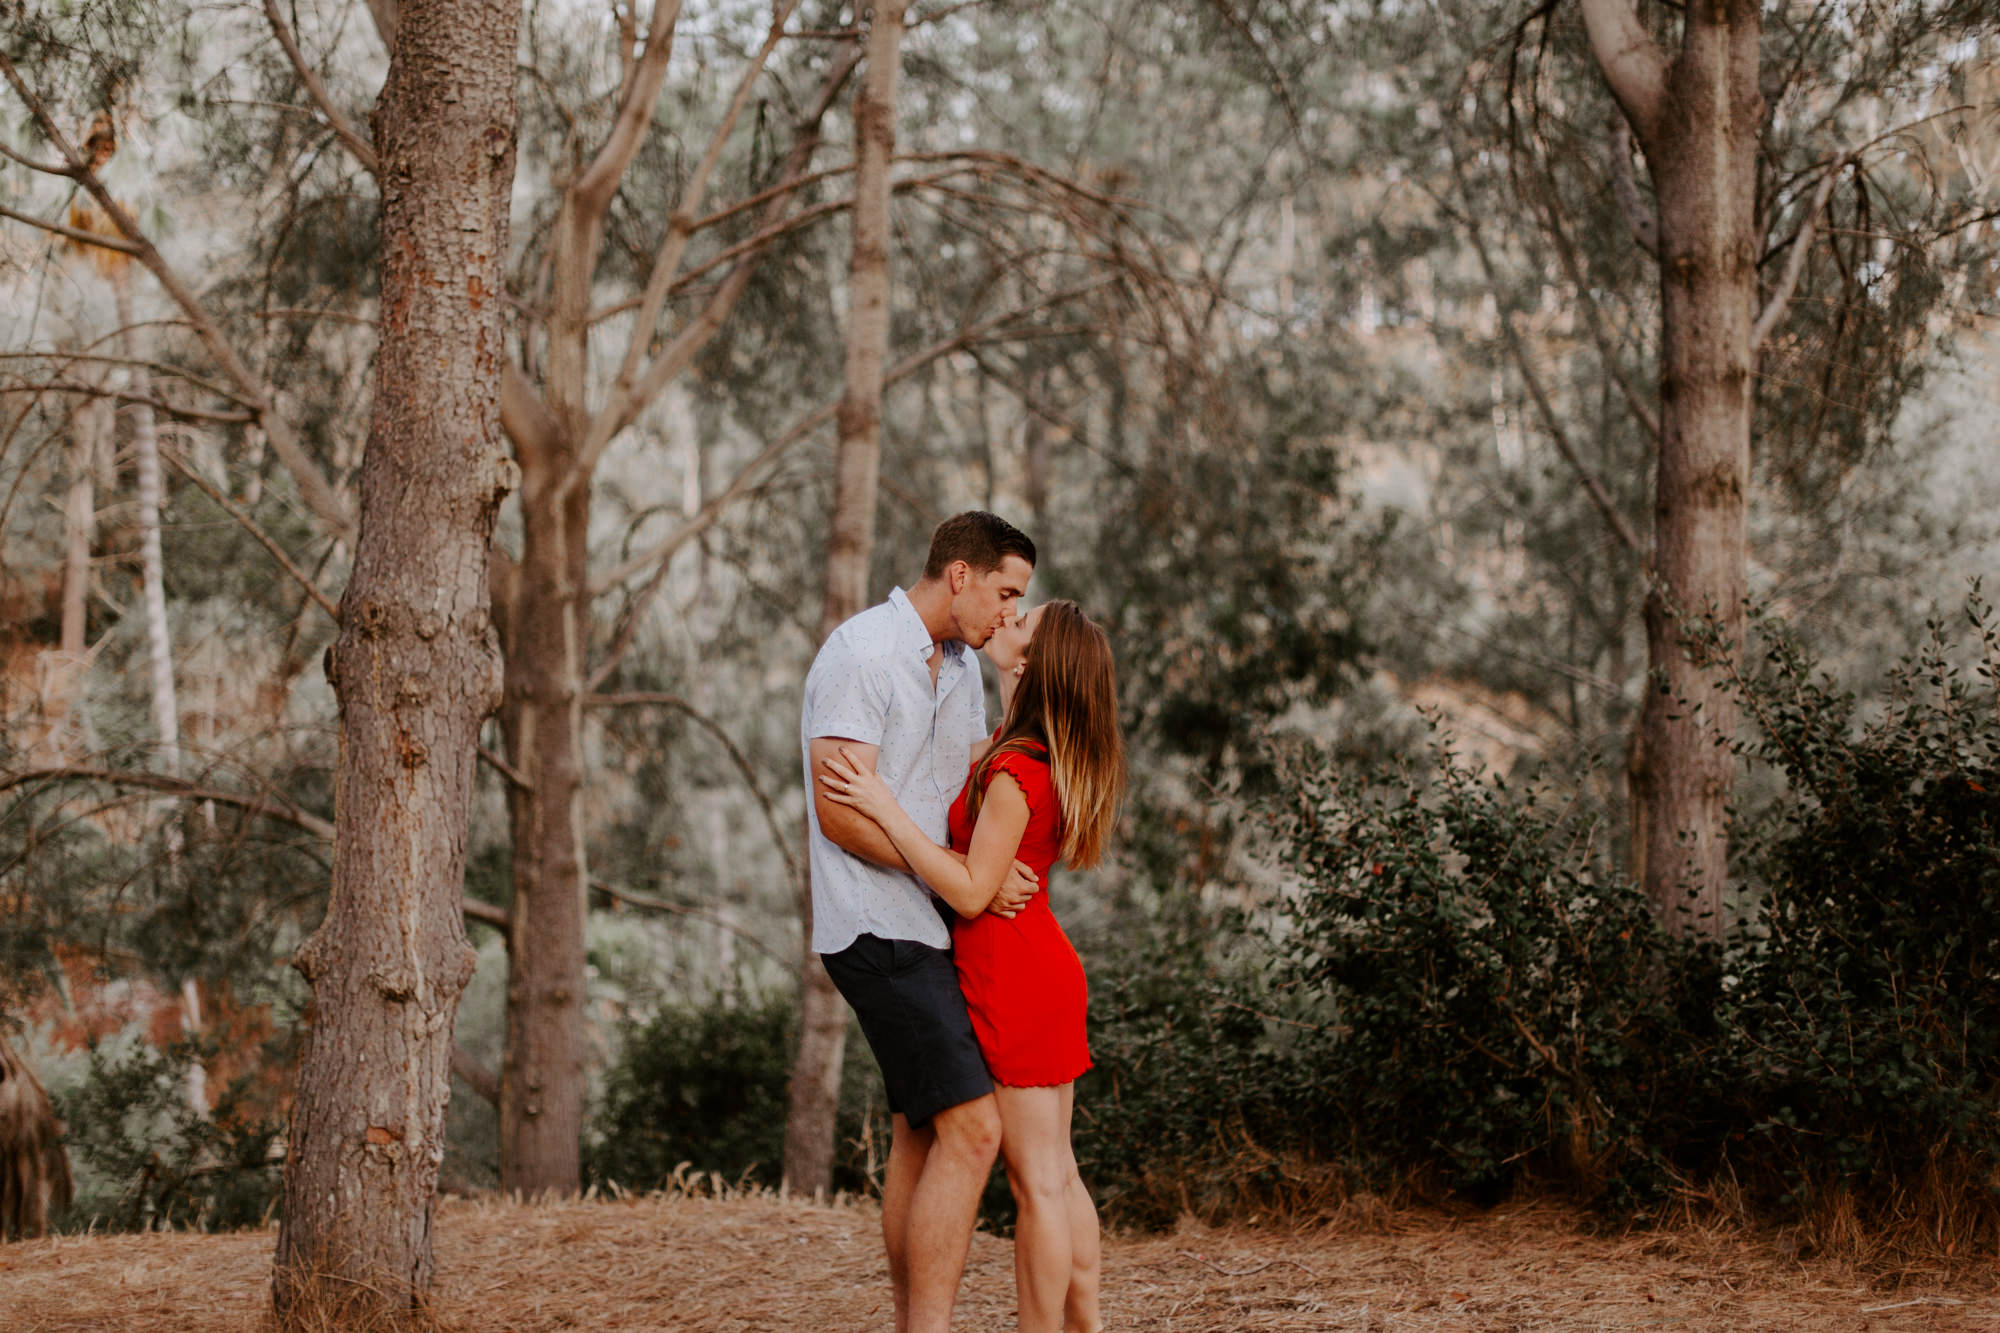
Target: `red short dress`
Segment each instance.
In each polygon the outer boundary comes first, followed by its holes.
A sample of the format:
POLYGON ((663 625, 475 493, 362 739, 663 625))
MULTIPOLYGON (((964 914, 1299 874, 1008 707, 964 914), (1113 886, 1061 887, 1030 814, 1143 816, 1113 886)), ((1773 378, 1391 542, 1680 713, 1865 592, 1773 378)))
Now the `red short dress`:
MULTIPOLYGON (((995 761, 988 775, 1006 772, 1020 786, 1031 813, 1016 857, 1036 871, 1042 889, 1010 920, 986 912, 971 920, 953 917, 953 951, 959 979, 976 1037, 996 1083, 1019 1088, 1068 1084, 1092 1066, 1086 1038, 1087 987, 1081 960, 1048 905, 1048 871, 1059 857, 1062 840, 1062 815, 1045 749, 1037 746, 1035 756, 1009 751, 995 761)), ((951 847, 962 852, 969 849, 974 823, 966 811, 970 779, 948 811, 951 847)))

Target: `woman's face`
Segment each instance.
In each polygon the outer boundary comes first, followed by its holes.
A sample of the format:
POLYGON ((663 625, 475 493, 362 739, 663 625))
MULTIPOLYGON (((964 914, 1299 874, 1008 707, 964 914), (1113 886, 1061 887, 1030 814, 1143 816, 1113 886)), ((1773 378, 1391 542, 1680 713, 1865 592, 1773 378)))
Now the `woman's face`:
POLYGON ((1003 675, 1018 676, 1025 668, 1029 644, 1043 609, 1039 605, 1025 614, 1012 617, 988 639, 984 649, 986 656, 1003 675))

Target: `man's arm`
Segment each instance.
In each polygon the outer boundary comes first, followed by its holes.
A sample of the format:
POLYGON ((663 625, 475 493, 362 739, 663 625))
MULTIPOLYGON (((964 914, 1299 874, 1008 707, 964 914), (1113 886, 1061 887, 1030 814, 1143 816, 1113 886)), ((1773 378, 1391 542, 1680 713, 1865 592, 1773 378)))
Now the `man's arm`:
POLYGON ((851 807, 827 799, 824 786, 818 779, 826 770, 826 761, 837 755, 844 745, 854 763, 870 772, 874 772, 880 746, 836 737, 811 739, 812 797, 820 831, 831 841, 850 853, 881 867, 906 873, 913 873, 908 863, 879 824, 851 807))
MULTIPOLYGON (((835 737, 811 739, 812 798, 821 833, 843 849, 880 867, 916 874, 880 824, 851 807, 828 799, 819 777, 826 769, 826 760, 838 754, 843 746, 855 764, 874 772, 880 747, 835 737)), ((1040 888, 1039 880, 1032 868, 1016 860, 987 910, 1005 918, 1012 918, 1040 888)), ((946 849, 948 855, 963 863, 964 854, 946 849)))

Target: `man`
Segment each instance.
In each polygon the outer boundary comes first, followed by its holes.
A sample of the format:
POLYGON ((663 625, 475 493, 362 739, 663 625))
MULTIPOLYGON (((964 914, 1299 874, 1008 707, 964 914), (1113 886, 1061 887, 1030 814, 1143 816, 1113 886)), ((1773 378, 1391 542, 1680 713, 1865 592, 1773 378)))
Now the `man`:
MULTIPOLYGON (((1015 614, 1033 571, 1035 547, 1026 536, 995 515, 974 510, 946 520, 935 530, 921 580, 842 624, 824 643, 806 680, 802 721, 809 814, 814 949, 856 1014, 884 1077, 894 1127, 883 1195, 883 1223, 899 1333, 946 1333, 981 1197, 999 1145, 1000 1123, 990 1080, 958 986, 944 912, 876 823, 821 795, 817 776, 842 746, 885 779, 903 807, 941 844, 946 841, 946 814, 967 776, 971 747, 988 733, 976 650, 1015 614)), ((990 910, 1011 916, 1038 887, 1032 872, 1018 863, 990 910)))

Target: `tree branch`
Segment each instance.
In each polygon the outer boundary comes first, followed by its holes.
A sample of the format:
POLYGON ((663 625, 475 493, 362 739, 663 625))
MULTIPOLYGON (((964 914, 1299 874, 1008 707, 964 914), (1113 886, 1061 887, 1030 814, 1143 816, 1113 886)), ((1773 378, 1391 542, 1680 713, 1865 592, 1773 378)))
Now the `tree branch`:
POLYGON ((1751 335, 1751 348, 1753 353, 1764 344, 1784 315, 1805 267, 1819 218, 1847 161, 1843 158, 1828 167, 1802 217, 1783 271, 1764 307, 1757 317, 1751 335))
POLYGON ((679 696, 658 692, 631 692, 627 693, 585 695, 585 708, 602 708, 644 706, 664 707, 680 712, 705 730, 721 744, 733 762, 760 808, 776 845, 782 855, 794 886, 803 885, 804 877, 797 857, 778 819, 775 808, 748 759, 719 724, 679 696))
POLYGON ((334 823, 290 804, 216 788, 162 774, 78 765, 62 765, 16 770, 0 774, 0 793, 31 782, 62 781, 83 781, 156 791, 186 800, 211 801, 241 809, 256 815, 287 822, 329 841, 335 834, 334 823))
POLYGON ((509 926, 509 916, 506 909, 469 897, 463 897, 461 904, 462 913, 466 919, 478 921, 499 928, 505 935, 509 926))
MULTIPOLYGON (((1527 350, 1513 322, 1513 314, 1500 299, 1497 271, 1473 211, 1466 209, 1467 233, 1499 310, 1499 324, 1506 343, 1551 438, 1620 543, 1644 560, 1643 548, 1629 521, 1618 507, 1605 484, 1582 459, 1555 412, 1527 350)), ((1456 146, 1451 146, 1451 163, 1461 197, 1470 202, 1470 193, 1456 146)))
POLYGON ((372 146, 335 106, 325 85, 308 63, 279 12, 276 0, 264 0, 264 9, 273 32, 319 112, 361 165, 372 175, 378 171, 378 159, 372 146))
POLYGON ((140 253, 139 247, 121 239, 33 217, 0 205, 0 216, 28 225, 81 244, 99 247, 137 258, 140 253))
MULTIPOLYGON (((671 556, 712 524, 722 509, 747 490, 750 478, 760 467, 836 416, 838 401, 826 403, 790 427, 740 470, 727 488, 704 503, 702 509, 665 540, 589 581, 591 595, 600 595, 633 574, 671 556)), ((966 327, 902 359, 884 371, 885 388, 942 357, 985 340, 1008 324, 1044 309, 1081 297, 1118 281, 1118 275, 1110 275, 1054 293, 1040 300, 966 327)), ((599 684, 604 667, 591 680, 599 684)))
MULTIPOLYGON (((785 23, 797 7, 798 0, 779 0, 763 45, 745 69, 728 108, 685 186, 653 265, 640 300, 640 311, 609 395, 610 404, 621 403, 629 397, 656 330, 662 308, 696 226, 695 213, 703 203, 711 177, 727 141, 783 32, 785 23)), ((577 471, 589 472, 609 441, 595 421, 579 457, 577 471)), ((598 423, 618 414, 610 409, 598 416, 598 423)))
MULTIPOLYGON (((699 353, 713 337, 747 285, 767 243, 745 250, 696 318, 680 330, 627 393, 615 393, 591 421, 581 458, 591 463, 699 353)), ((804 176, 818 147, 822 120, 859 60, 861 51, 857 44, 829 72, 816 101, 800 119, 781 177, 804 176)), ((790 198, 779 194, 767 207, 760 233, 783 221, 790 206, 790 198)), ((565 487, 588 473, 588 464, 571 469, 565 480, 565 487)))
POLYGON ((478 757, 496 770, 514 787, 524 792, 531 792, 535 789, 532 782, 500 754, 483 744, 478 744, 476 748, 478 757))
POLYGON ((256 540, 326 613, 337 624, 340 618, 336 604, 251 517, 181 457, 176 447, 161 447, 160 454, 174 469, 200 489, 256 540))
POLYGON ((1579 0, 1590 44, 1604 78, 1644 147, 1650 149, 1656 141, 1666 95, 1667 61, 1640 21, 1633 0, 1579 0))
POLYGON ((798 962, 780 955, 760 938, 740 925, 699 907, 624 889, 594 877, 589 880, 589 887, 619 902, 644 909, 685 916, 706 921, 732 933, 789 971, 797 972, 798 962))
POLYGON ((187 317, 201 341, 255 413, 273 449, 293 475, 307 508, 343 540, 352 539, 353 521, 340 497, 304 450, 287 421, 274 410, 271 389, 251 373, 190 288, 181 279, 55 123, 47 108, 5 54, 0 52, 0 72, 17 93, 48 140, 71 167, 79 182, 132 248, 129 252, 153 274, 187 317))
POLYGON ((477 1096, 488 1103, 497 1106, 500 1094, 500 1080, 498 1075, 484 1066, 461 1044, 455 1042, 452 1049, 451 1070, 477 1096))
POLYGON ((1657 262, 1659 258, 1658 223, 1656 212, 1648 209, 1638 191, 1631 160, 1632 150, 1631 129, 1623 116, 1613 116, 1611 161, 1614 196, 1636 242, 1645 253, 1657 262))
POLYGON ((674 30, 681 6, 680 0, 656 0, 643 51, 611 129, 593 160, 569 187, 582 215, 592 219, 602 215, 616 191, 618 184, 640 147, 667 70, 674 30))

